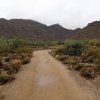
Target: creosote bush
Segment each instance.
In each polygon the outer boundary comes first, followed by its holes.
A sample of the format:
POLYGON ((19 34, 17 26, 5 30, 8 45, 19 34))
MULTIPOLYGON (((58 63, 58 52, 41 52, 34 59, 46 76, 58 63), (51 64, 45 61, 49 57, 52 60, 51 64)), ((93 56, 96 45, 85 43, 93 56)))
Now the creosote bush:
POLYGON ((73 56, 77 56, 81 55, 84 49, 84 44, 82 42, 78 41, 68 41, 70 42, 66 42, 65 47, 65 54, 68 55, 73 56))

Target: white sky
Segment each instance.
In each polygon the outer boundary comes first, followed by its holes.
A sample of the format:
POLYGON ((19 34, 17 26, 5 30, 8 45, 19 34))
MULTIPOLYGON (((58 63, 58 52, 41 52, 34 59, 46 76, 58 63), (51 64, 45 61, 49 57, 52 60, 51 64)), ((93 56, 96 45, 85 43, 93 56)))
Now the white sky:
POLYGON ((89 23, 93 21, 100 20, 100 0, 0 0, 0 18, 5 18, 9 19, 16 18, 30 19, 35 20, 39 22, 43 23, 47 25, 55 24, 58 23, 67 28, 72 28, 72 29, 80 27, 84 27, 85 26, 89 23))

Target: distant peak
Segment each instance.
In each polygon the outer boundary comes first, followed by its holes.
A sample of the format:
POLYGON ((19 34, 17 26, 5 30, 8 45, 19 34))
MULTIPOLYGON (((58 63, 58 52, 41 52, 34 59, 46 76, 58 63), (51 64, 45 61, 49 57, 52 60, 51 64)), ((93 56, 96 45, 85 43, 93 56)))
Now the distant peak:
POLYGON ((48 27, 59 27, 64 28, 59 24, 58 23, 56 24, 51 25, 48 27))
POLYGON ((0 18, 0 20, 6 20, 8 19, 3 18, 0 18))
POLYGON ((100 21, 95 21, 93 22, 88 24, 87 26, 94 25, 100 25, 100 21))

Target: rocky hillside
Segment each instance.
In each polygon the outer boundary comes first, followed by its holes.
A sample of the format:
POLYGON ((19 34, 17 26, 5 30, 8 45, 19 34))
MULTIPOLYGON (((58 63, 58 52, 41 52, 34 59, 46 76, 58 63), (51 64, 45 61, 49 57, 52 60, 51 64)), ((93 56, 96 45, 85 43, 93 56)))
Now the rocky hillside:
POLYGON ((96 38, 100 38, 100 21, 96 21, 92 23, 89 23, 85 28, 81 29, 78 33, 73 35, 72 37, 78 39, 89 39, 96 38))
POLYGON ((0 36, 10 37, 14 37, 15 36, 28 39, 43 40, 64 40, 69 37, 73 35, 74 33, 79 32, 79 29, 73 30, 66 29, 59 25, 60 24, 50 25, 52 26, 47 26, 38 22, 32 20, 16 19, 7 20, 5 19, 0 19, 0 36))

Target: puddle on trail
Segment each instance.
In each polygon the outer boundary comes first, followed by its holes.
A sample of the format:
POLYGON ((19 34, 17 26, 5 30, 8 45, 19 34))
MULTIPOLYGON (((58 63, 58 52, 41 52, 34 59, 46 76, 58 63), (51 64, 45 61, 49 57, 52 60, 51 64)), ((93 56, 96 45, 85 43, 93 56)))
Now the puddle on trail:
POLYGON ((55 83, 55 78, 53 76, 49 75, 44 75, 40 77, 38 81, 38 85, 42 87, 47 87, 45 86, 51 85, 55 83))

